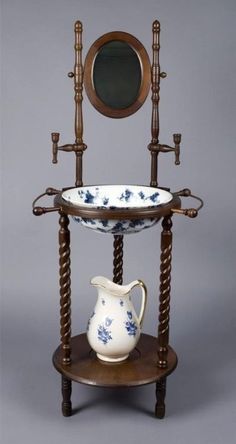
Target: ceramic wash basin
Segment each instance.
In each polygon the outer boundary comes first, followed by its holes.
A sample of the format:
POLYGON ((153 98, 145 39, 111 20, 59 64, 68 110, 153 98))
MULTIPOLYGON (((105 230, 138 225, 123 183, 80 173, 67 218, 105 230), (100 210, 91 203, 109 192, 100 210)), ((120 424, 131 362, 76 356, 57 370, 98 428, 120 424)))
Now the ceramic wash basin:
POLYGON ((72 215, 73 219, 86 227, 102 233, 119 234, 128 234, 138 232, 144 229, 151 227, 157 223, 160 217, 146 217, 140 213, 140 210, 153 209, 166 204, 173 199, 173 195, 167 191, 162 189, 145 186, 131 185, 95 185, 69 189, 63 192, 61 197, 71 207, 77 209, 78 215, 72 215), (87 210, 86 217, 84 217, 85 210, 87 210), (115 217, 118 211, 119 217, 115 217))

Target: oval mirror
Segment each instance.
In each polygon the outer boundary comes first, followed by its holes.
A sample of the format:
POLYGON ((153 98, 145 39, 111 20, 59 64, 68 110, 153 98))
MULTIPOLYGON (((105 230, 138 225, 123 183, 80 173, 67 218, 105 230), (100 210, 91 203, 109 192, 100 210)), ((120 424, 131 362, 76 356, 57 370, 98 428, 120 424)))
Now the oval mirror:
POLYGON ((129 34, 122 32, 112 32, 100 37, 91 47, 87 55, 85 62, 85 76, 84 81, 87 94, 91 102, 96 109, 106 116, 119 118, 128 116, 134 113, 141 107, 145 100, 149 91, 150 85, 150 62, 146 51, 142 44, 134 37, 129 34))

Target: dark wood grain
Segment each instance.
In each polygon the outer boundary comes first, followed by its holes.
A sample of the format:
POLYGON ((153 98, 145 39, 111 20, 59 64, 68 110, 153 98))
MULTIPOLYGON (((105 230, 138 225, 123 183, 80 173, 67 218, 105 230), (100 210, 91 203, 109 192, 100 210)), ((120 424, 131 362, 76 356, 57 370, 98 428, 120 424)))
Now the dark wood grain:
POLYGON ((177 356, 171 347, 168 347, 168 366, 164 369, 159 368, 157 364, 157 338, 142 333, 136 349, 132 352, 130 356, 126 361, 119 363, 108 363, 99 360, 91 349, 88 343, 86 333, 72 338, 71 343, 71 364, 66 366, 62 364, 62 346, 58 347, 53 356, 53 362, 56 369, 67 378, 77 382, 94 386, 111 387, 124 387, 139 386, 155 382, 173 372, 177 364, 177 356))

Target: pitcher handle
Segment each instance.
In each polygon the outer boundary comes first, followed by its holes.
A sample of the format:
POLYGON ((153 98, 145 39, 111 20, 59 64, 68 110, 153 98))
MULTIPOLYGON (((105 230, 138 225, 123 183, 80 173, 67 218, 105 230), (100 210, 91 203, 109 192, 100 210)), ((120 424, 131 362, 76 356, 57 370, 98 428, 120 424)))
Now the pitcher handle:
POLYGON ((140 327, 142 327, 144 315, 146 307, 147 299, 147 290, 146 286, 143 281, 139 280, 135 280, 137 281, 134 281, 131 289, 136 288, 134 287, 141 286, 142 296, 141 304, 140 313, 138 317, 138 322, 139 320, 140 327))

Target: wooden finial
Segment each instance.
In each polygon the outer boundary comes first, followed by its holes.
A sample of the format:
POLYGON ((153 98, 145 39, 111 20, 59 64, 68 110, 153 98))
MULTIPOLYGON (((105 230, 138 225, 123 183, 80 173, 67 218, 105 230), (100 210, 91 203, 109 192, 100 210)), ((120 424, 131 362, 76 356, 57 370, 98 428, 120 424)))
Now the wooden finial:
POLYGON ((75 32, 82 32, 83 28, 82 22, 78 20, 78 21, 75 22, 74 28, 75 32))
POLYGON ((152 27, 154 33, 155 32, 156 32, 160 30, 160 22, 157 20, 156 19, 153 23, 153 29, 152 27))

